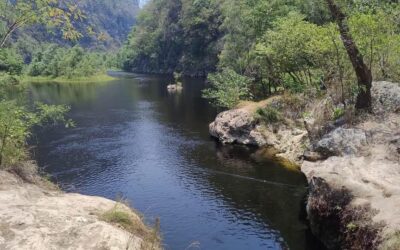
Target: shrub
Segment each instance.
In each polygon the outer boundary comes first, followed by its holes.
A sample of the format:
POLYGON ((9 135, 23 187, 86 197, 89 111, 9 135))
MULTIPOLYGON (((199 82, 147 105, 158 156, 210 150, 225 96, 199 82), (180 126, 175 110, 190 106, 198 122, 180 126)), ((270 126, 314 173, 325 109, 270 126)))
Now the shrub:
POLYGON ((249 86, 251 78, 237 74, 233 69, 225 68, 219 73, 209 75, 208 79, 211 83, 212 87, 203 91, 203 97, 208 99, 215 105, 219 107, 228 108, 232 108, 236 106, 240 101, 251 98, 249 86))
POLYGON ((69 108, 64 106, 56 106, 41 104, 37 104, 36 110, 30 111, 25 107, 19 104, 15 100, 11 101, 0 101, 0 167, 13 166, 27 159, 26 140, 31 134, 30 132, 31 128, 37 125, 44 125, 50 123, 54 124, 60 121, 70 125, 72 122, 65 119, 63 114, 69 110, 69 108))
POLYGON ((0 49, 0 71, 4 71, 9 73, 12 74, 20 74, 23 68, 23 60, 21 56, 13 49, 9 48, 4 48, 0 49))
POLYGON ((261 108, 257 109, 256 114, 256 118, 265 123, 276 123, 282 120, 282 117, 280 113, 274 108, 267 106, 269 107, 261 108))
POLYGON ((334 120, 336 120, 344 116, 345 112, 345 109, 343 108, 335 108, 334 111, 334 115, 333 113, 334 120))

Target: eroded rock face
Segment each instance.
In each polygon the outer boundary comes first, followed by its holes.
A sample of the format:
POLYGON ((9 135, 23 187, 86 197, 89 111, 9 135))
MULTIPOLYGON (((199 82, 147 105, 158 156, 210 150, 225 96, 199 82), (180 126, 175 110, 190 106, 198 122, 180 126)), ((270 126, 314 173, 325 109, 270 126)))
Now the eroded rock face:
MULTIPOLYGON (((84 250, 99 249, 131 249, 143 249, 144 240, 138 235, 133 235, 117 227, 100 220, 100 214, 113 208, 116 203, 110 200, 98 197, 93 197, 76 194, 68 194, 58 191, 47 190, 36 185, 26 183, 14 175, 4 171, 0 171, 0 249, 38 250, 57 249, 80 249, 84 250)), ((136 218, 138 227, 145 227, 137 215, 131 214, 136 218)))
POLYGON ((257 123, 252 114, 245 110, 239 109, 233 109, 235 110, 230 110, 220 113, 216 118, 214 122, 209 125, 209 131, 212 136, 216 138, 221 142, 225 144, 231 144, 235 143, 247 145, 262 146, 266 145, 266 141, 265 138, 259 130, 259 127, 257 123))
POLYGON ((307 131, 297 128, 271 124, 267 125, 260 125, 251 113, 245 109, 236 109, 223 112, 218 115, 213 123, 209 124, 209 130, 210 134, 224 144, 236 144, 251 145, 259 147, 265 146, 274 147, 277 151, 277 156, 285 158, 293 162, 298 162, 303 153, 302 145, 306 145, 309 143, 307 131))
POLYGON ((327 249, 377 249, 382 240, 380 233, 383 227, 381 223, 374 222, 372 218, 376 212, 371 208, 369 204, 356 205, 351 203, 354 198, 349 190, 343 187, 333 187, 326 182, 323 178, 314 177, 310 179, 307 207, 308 217, 313 234, 325 245, 327 249))
POLYGON ((367 144, 367 138, 364 130, 351 128, 351 129, 338 128, 324 136, 316 145, 315 150, 320 153, 326 156, 354 155, 358 153, 361 148, 367 144))

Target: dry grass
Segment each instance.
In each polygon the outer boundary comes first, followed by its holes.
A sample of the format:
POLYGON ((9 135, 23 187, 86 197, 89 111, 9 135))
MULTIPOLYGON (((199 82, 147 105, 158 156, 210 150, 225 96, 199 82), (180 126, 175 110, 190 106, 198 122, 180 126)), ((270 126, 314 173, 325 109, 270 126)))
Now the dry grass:
POLYGON ((281 96, 274 96, 267 99, 257 102, 247 101, 243 101, 239 103, 236 107, 238 109, 244 109, 252 113, 256 112, 257 109, 262 108, 263 108, 270 105, 274 102, 281 100, 281 96))
POLYGON ((5 170, 19 177, 20 178, 25 182, 32 184, 34 184, 40 187, 50 190, 59 190, 58 186, 49 180, 48 176, 42 175, 39 171, 37 164, 33 161, 24 161, 26 162, 21 162, 16 165, 10 166, 5 168, 5 170))
POLYGON ((400 249, 400 231, 397 232, 391 235, 386 239, 385 239, 383 244, 381 245, 379 249, 382 250, 396 250, 400 249))
MULTIPOLYGON (((130 233, 132 238, 136 236, 143 240, 141 248, 147 250, 152 250, 161 249, 160 243, 161 239, 159 233, 159 221, 157 218, 155 227, 151 228, 147 226, 142 222, 142 218, 138 216, 138 212, 129 207, 127 202, 122 200, 116 203, 116 204, 111 210, 107 211, 99 216, 101 220, 116 226, 130 233)), ((126 249, 129 249, 129 241, 126 249)))

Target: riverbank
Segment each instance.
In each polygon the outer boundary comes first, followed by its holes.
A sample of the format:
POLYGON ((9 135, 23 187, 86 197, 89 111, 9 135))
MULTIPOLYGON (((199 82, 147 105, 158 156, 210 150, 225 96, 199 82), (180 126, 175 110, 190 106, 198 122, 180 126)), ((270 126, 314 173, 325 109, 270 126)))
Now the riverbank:
POLYGON ((328 249, 400 249, 400 243, 400 190, 398 186, 400 182, 400 84, 385 82, 375 82, 372 89, 374 110, 372 114, 357 114, 349 112, 339 117, 334 113, 338 109, 328 97, 303 104, 301 98, 282 96, 277 96, 259 103, 244 103, 236 109, 220 113, 210 127, 210 133, 224 143, 237 143, 265 147, 273 147, 277 151, 276 155, 297 163, 306 176, 310 187, 307 205, 307 211, 313 233, 323 242, 328 249), (270 110, 279 110, 279 114, 270 110), (258 112, 261 107, 265 112, 258 112))
POLYGON ((38 176, 35 165, 31 163, 25 163, 18 167, 8 171, 0 170, 0 249, 114 249, 161 249, 158 233, 144 224, 140 216, 126 205, 103 198, 62 192, 53 184, 38 176))
POLYGON ((42 76, 30 77, 32 76, 23 76, 21 80, 22 82, 37 83, 46 83, 50 82, 61 83, 84 83, 97 82, 95 83, 111 81, 117 79, 105 73, 100 73, 102 74, 99 74, 87 77, 77 77, 71 78, 57 77, 57 78, 42 76))

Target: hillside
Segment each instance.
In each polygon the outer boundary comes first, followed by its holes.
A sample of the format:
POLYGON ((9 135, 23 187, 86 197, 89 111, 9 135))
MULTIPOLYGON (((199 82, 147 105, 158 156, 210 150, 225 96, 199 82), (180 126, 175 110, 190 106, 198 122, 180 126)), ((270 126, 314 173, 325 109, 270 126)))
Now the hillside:
MULTIPOLYGON (((127 1, 121 0, 110 1, 104 0, 93 1, 85 0, 81 0, 78 5, 85 17, 84 22, 75 23, 76 29, 84 35, 79 41, 79 45, 88 48, 98 48, 103 49, 118 48, 125 41, 135 22, 136 16, 139 10, 139 0, 131 0, 127 1), (87 31, 92 28, 93 32, 87 31)), ((63 39, 60 31, 52 32, 54 31, 49 32, 48 28, 42 25, 37 25, 20 31, 14 35, 14 40, 18 37, 24 36, 25 40, 31 37, 37 41, 43 41, 65 45, 66 44, 73 44, 63 39)))

